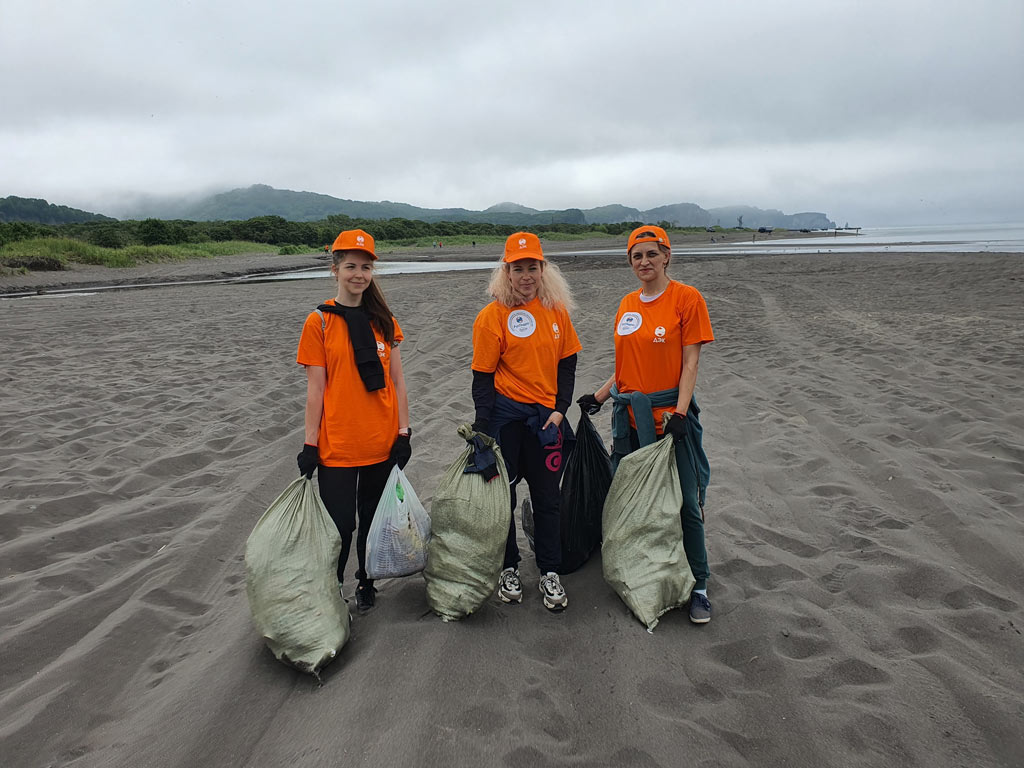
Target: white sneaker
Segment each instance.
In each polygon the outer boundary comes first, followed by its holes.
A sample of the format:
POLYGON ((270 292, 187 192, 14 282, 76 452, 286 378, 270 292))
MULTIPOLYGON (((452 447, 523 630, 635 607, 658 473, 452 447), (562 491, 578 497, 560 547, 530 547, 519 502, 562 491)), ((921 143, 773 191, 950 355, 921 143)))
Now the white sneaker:
POLYGON ((498 584, 498 596, 503 602, 510 603, 520 603, 522 599, 522 585, 517 568, 506 568, 500 573, 498 584))
POLYGON ((544 605, 548 610, 555 611, 559 611, 563 610, 567 607, 568 601, 564 589, 561 584, 558 574, 553 572, 548 572, 540 578, 539 585, 539 589, 543 596, 544 605))

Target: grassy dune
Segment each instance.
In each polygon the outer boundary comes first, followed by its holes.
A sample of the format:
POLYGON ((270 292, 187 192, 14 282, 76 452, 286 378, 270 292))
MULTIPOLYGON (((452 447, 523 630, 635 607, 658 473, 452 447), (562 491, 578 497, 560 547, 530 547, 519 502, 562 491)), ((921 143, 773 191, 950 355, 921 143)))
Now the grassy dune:
POLYGON ((245 253, 276 253, 281 250, 280 246, 238 241, 213 242, 150 246, 135 245, 117 249, 97 246, 69 238, 35 238, 10 243, 0 248, 0 269, 7 273, 19 273, 29 271, 59 271, 74 263, 120 268, 131 267, 146 263, 179 261, 245 253))

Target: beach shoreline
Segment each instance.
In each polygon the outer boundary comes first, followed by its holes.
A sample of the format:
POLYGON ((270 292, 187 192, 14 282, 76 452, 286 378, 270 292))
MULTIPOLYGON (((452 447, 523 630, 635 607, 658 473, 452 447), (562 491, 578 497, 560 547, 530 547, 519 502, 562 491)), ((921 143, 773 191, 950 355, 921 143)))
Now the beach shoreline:
MULTIPOLYGON (((147 286, 189 281, 226 280, 245 276, 311 269, 328 266, 328 256, 319 250, 303 254, 284 255, 260 252, 177 261, 142 264, 134 267, 118 268, 72 263, 61 271, 36 271, 21 275, 0 275, 0 297, 33 292, 39 293, 110 286, 147 286)), ((445 262, 475 261, 493 259, 496 263, 502 255, 502 243, 482 243, 478 245, 445 246, 441 248, 423 247, 381 248, 378 255, 384 261, 445 262)), ((542 241, 545 252, 557 263, 572 256, 559 256, 577 251, 612 250, 613 254, 589 254, 585 258, 595 263, 616 259, 614 252, 621 251, 625 259, 622 238, 606 238, 542 241)), ((709 246, 711 236, 720 244, 740 244, 751 241, 747 236, 736 233, 673 233, 673 248, 683 257, 686 249, 709 246)), ((785 237, 811 237, 822 233, 787 233, 785 237)), ((770 241, 767 235, 757 235, 765 242, 770 241)))

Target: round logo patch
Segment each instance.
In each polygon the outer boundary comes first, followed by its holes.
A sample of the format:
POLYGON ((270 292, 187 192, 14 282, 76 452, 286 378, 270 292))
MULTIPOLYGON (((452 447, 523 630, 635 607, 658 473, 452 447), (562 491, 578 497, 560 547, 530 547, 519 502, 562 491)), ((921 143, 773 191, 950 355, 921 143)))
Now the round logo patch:
POLYGON ((656 327, 654 332, 656 337, 660 338, 665 336, 666 331, 663 326, 656 327))
POLYGON ((536 329, 536 320, 530 312, 521 309, 511 312, 508 317, 507 324, 508 331, 513 335, 519 338, 525 338, 531 336, 536 329))
POLYGON ((620 319, 616 329, 617 336, 626 336, 635 333, 642 326, 642 316, 636 312, 626 312, 620 319))

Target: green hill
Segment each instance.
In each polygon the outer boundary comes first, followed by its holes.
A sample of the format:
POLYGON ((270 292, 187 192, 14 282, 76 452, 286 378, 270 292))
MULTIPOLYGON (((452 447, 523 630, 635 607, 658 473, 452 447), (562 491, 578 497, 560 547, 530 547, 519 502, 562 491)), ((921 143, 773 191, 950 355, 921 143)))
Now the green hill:
MULTIPOLYGON (((498 203, 482 211, 459 208, 425 208, 393 201, 359 201, 310 192, 287 190, 257 184, 199 198, 139 198, 134 205, 118 211, 119 218, 138 220, 150 218, 197 221, 241 221, 266 216, 277 216, 292 222, 316 222, 338 214, 355 219, 374 220, 405 219, 435 223, 443 221, 499 224, 517 227, 533 227, 552 224, 591 225, 637 221, 650 223, 667 222, 674 226, 735 226, 740 215, 745 227, 828 228, 834 226, 824 213, 811 212, 792 214, 746 206, 733 206, 706 210, 693 203, 676 203, 646 210, 615 204, 581 210, 577 208, 540 210, 509 201, 498 203)), ((0 202, 0 221, 23 221, 55 224, 103 220, 107 217, 49 204, 44 201, 10 197, 0 202)))
POLYGON ((37 223, 51 225, 97 221, 114 221, 110 217, 60 205, 49 204, 45 199, 26 198, 10 196, 0 199, 0 223, 19 222, 37 223))
POLYGON ((260 184, 212 195, 194 202, 149 200, 123 213, 124 218, 142 219, 150 217, 199 221, 231 221, 271 215, 298 222, 320 221, 330 215, 341 214, 358 219, 383 219, 402 218, 429 222, 448 221, 469 221, 528 226, 537 224, 560 223, 585 224, 584 215, 577 209, 538 211, 511 203, 504 203, 482 212, 459 208, 430 209, 391 201, 361 201, 339 198, 317 193, 277 189, 260 184))

